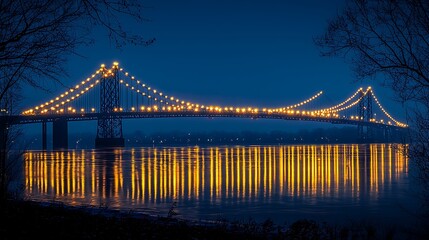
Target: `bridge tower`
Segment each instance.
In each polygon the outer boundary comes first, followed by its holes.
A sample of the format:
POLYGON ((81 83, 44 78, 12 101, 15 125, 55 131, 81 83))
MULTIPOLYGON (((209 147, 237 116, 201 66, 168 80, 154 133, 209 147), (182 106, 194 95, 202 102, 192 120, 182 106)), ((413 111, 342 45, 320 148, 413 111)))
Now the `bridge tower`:
MULTIPOLYGON (((359 101, 357 110, 357 114, 361 119, 361 121, 368 122, 369 122, 372 117, 373 112, 372 109, 372 91, 368 90, 365 95, 365 93, 361 92, 360 95, 362 99, 359 101)), ((373 138, 373 131, 372 127, 363 125, 364 124, 358 124, 358 134, 360 141, 364 142, 369 140, 373 138)))
MULTIPOLYGON (((100 80, 100 116, 98 119, 97 135, 95 141, 95 148, 114 147, 124 147, 124 140, 122 130, 122 118, 119 116, 113 116, 110 114, 118 110, 119 112, 120 106, 119 75, 118 74, 118 64, 114 62, 114 67, 112 71, 104 70, 102 74, 102 78, 100 80)), ((104 68, 104 65, 101 66, 104 68)))

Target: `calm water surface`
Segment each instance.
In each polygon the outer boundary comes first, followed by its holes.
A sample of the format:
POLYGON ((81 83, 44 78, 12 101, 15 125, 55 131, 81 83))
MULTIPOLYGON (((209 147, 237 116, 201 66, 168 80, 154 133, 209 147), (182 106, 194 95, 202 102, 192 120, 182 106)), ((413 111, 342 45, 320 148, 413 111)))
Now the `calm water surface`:
POLYGON ((174 201, 178 204, 175 210, 181 218, 200 220, 215 220, 221 218, 236 220, 252 218, 258 222, 269 218, 279 224, 305 218, 339 223, 352 220, 365 219, 388 221, 394 223, 404 222, 411 217, 405 210, 416 203, 410 191, 412 187, 409 171, 409 162, 405 155, 406 145, 380 144, 366 145, 294 145, 272 146, 164 147, 125 148, 110 150, 31 151, 24 154, 23 181, 26 198, 44 202, 59 201, 72 206, 91 206, 147 213, 153 215, 166 216, 174 201))

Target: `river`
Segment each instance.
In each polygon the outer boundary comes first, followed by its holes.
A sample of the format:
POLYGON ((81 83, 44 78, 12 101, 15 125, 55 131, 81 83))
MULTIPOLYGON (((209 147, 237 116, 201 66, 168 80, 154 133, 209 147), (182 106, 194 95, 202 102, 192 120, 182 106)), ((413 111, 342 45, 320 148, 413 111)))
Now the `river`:
POLYGON ((44 202, 59 202, 72 206, 100 207, 148 214, 156 216, 167 216, 172 206, 177 218, 197 220, 216 220, 225 219, 230 221, 252 219, 258 222, 269 219, 279 224, 305 218, 338 224, 355 221, 381 221, 388 224, 402 224, 413 217, 409 211, 415 210, 416 202, 407 154, 407 145, 395 144, 370 144, 364 145, 347 144, 343 145, 274 145, 242 146, 215 146, 153 147, 106 149, 92 149, 57 151, 29 151, 25 153, 22 174, 22 182, 24 194, 27 199, 44 202))

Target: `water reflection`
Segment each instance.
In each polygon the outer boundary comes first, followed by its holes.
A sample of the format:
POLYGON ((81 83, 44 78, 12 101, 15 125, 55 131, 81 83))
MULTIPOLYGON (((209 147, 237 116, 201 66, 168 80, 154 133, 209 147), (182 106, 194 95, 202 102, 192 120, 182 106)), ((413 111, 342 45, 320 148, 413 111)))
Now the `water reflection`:
POLYGON ((348 199, 352 202, 363 200, 371 202, 393 190, 393 184, 407 177, 408 172, 407 145, 373 144, 371 145, 332 145, 268 146, 198 147, 114 149, 110 151, 90 150, 79 150, 44 152, 36 151, 26 153, 24 173, 25 179, 25 192, 31 198, 43 201, 57 200, 72 205, 90 204, 97 206, 108 203, 111 208, 140 208, 148 210, 167 209, 172 201, 181 202, 183 208, 197 209, 195 213, 191 211, 182 214, 200 214, 208 206, 215 204, 222 207, 239 208, 243 205, 270 203, 280 204, 294 202, 295 207, 300 204, 292 199, 304 199, 309 205, 328 200, 332 203, 348 199))

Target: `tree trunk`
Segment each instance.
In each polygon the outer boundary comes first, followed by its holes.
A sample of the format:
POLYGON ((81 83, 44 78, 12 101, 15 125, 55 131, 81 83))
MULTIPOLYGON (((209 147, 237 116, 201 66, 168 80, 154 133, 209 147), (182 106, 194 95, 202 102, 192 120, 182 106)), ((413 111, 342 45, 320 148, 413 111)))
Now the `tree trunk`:
POLYGON ((7 149, 7 139, 8 125, 6 120, 4 116, 1 116, 0 123, 0 201, 2 201, 6 199, 7 184, 6 179, 6 169, 7 149))

